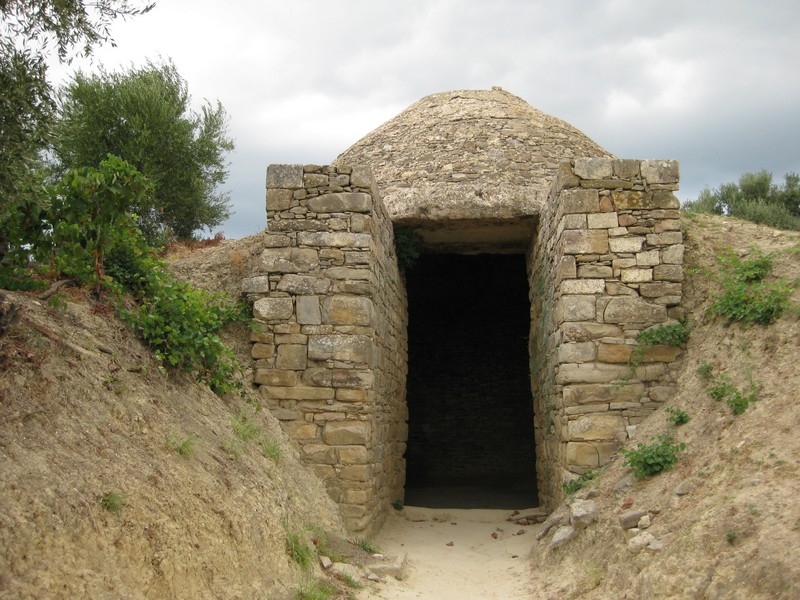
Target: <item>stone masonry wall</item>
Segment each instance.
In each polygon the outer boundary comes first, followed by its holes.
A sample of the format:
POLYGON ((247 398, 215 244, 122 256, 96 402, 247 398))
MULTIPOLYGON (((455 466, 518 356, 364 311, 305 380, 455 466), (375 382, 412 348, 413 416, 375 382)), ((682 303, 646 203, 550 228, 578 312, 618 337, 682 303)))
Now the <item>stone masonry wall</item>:
POLYGON ((392 225, 376 191, 372 176, 368 169, 291 165, 270 165, 267 174, 268 231, 258 273, 243 280, 243 291, 252 301, 257 328, 253 334, 254 382, 259 385, 266 405, 281 422, 307 462, 325 482, 330 495, 339 504, 351 532, 367 535, 379 528, 393 500, 402 500, 406 430, 405 386, 407 367, 407 303, 394 252, 392 225))
POLYGON ((677 161, 580 158, 562 163, 528 254, 531 308, 530 348, 539 495, 542 504, 553 508, 562 497, 561 481, 606 463, 638 422, 673 395, 676 369, 672 364, 682 350, 669 346, 655 346, 646 350, 640 365, 635 370, 628 366, 636 335, 643 330, 681 317, 683 244, 678 201, 672 192, 678 189, 679 173, 677 161))

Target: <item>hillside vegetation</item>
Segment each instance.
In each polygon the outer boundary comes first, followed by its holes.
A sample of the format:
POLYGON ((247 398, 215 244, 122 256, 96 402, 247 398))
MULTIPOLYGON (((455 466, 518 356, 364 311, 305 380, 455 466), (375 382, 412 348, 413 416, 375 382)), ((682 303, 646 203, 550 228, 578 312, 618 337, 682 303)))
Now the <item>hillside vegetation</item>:
MULTIPOLYGON (((288 599, 320 572, 299 566, 297 544, 308 546, 322 535, 344 536, 342 521, 321 483, 303 466, 274 418, 256 408, 259 398, 250 390, 220 398, 185 372, 162 372, 146 347, 118 319, 83 290, 73 288, 44 301, 33 292, 2 292, 0 353, 0 598, 251 598, 288 599), (16 319, 6 309, 14 304, 16 319)), ((800 402, 800 322, 792 308, 773 324, 743 327, 707 312, 721 292, 716 255, 727 244, 742 261, 753 255, 752 244, 773 255, 773 276, 795 281, 800 273, 800 235, 717 216, 695 215, 685 219, 687 250, 685 301, 691 333, 683 360, 678 394, 668 405, 689 415, 688 424, 671 425, 662 409, 640 424, 628 449, 665 431, 687 446, 673 469, 650 478, 635 479, 619 457, 575 495, 591 493, 598 507, 598 520, 562 547, 548 551, 548 539, 533 541, 530 559, 532 598, 793 598, 800 595, 800 521, 796 510, 800 493, 800 402), (652 535, 664 543, 659 551, 630 552, 618 524, 619 514, 634 509, 649 511, 652 535), (740 415, 709 396, 709 376, 727 375, 730 384, 758 396, 740 415)), ((173 256, 172 271, 206 289, 237 294, 240 279, 259 255, 260 235, 173 256)), ((248 331, 236 324, 223 336, 247 365, 248 331)))

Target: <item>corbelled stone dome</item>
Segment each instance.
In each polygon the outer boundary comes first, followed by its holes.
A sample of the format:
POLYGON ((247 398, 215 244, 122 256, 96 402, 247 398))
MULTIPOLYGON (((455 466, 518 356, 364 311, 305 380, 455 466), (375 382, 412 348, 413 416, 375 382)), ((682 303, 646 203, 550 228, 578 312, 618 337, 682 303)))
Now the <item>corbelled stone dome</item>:
POLYGON ((492 224, 505 231, 504 238, 514 237, 510 229, 520 229, 525 221, 534 221, 545 201, 560 161, 575 157, 609 157, 613 156, 570 124, 537 110, 520 98, 496 87, 491 90, 469 90, 438 93, 423 98, 357 142, 337 158, 334 165, 369 166, 373 171, 381 197, 394 223, 411 225, 421 230, 428 241, 435 245, 434 235, 423 230, 453 230, 456 238, 470 238, 469 229, 480 229, 479 237, 491 236, 492 224))

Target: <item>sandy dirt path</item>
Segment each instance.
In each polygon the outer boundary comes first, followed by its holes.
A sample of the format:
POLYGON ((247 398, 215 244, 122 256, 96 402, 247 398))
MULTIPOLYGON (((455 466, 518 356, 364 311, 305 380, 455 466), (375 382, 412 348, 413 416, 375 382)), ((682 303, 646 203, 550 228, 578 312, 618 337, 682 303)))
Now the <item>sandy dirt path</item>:
POLYGON ((375 539, 375 543, 384 554, 396 556, 408 554, 408 577, 402 581, 389 577, 383 582, 361 591, 359 600, 375 599, 384 600, 521 600, 530 598, 531 567, 528 558, 534 539, 535 526, 522 527, 506 521, 511 511, 503 510, 483 510, 427 509, 407 507, 400 513, 393 514, 375 539))

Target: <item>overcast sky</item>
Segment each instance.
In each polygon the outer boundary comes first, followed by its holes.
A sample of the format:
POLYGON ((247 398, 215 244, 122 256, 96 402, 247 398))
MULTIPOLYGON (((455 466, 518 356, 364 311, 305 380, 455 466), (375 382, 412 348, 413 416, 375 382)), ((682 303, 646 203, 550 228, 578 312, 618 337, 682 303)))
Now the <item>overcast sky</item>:
POLYGON ((779 181, 787 171, 800 171, 800 0, 405 0, 399 3, 376 0, 159 0, 151 13, 115 24, 111 32, 118 46, 98 49, 93 65, 81 61, 51 70, 55 82, 63 82, 77 66, 92 71, 99 62, 109 70, 171 57, 197 103, 220 100, 230 116, 229 131, 237 145, 229 157, 230 175, 224 189, 230 191, 234 215, 220 228, 229 239, 259 232, 265 226, 264 183, 267 163, 328 163, 351 144, 427 94, 458 89, 487 89, 497 84, 545 112, 568 121, 615 155, 625 158, 673 158, 681 161, 681 199, 694 199, 702 188, 736 180, 742 172, 769 169, 779 181))

